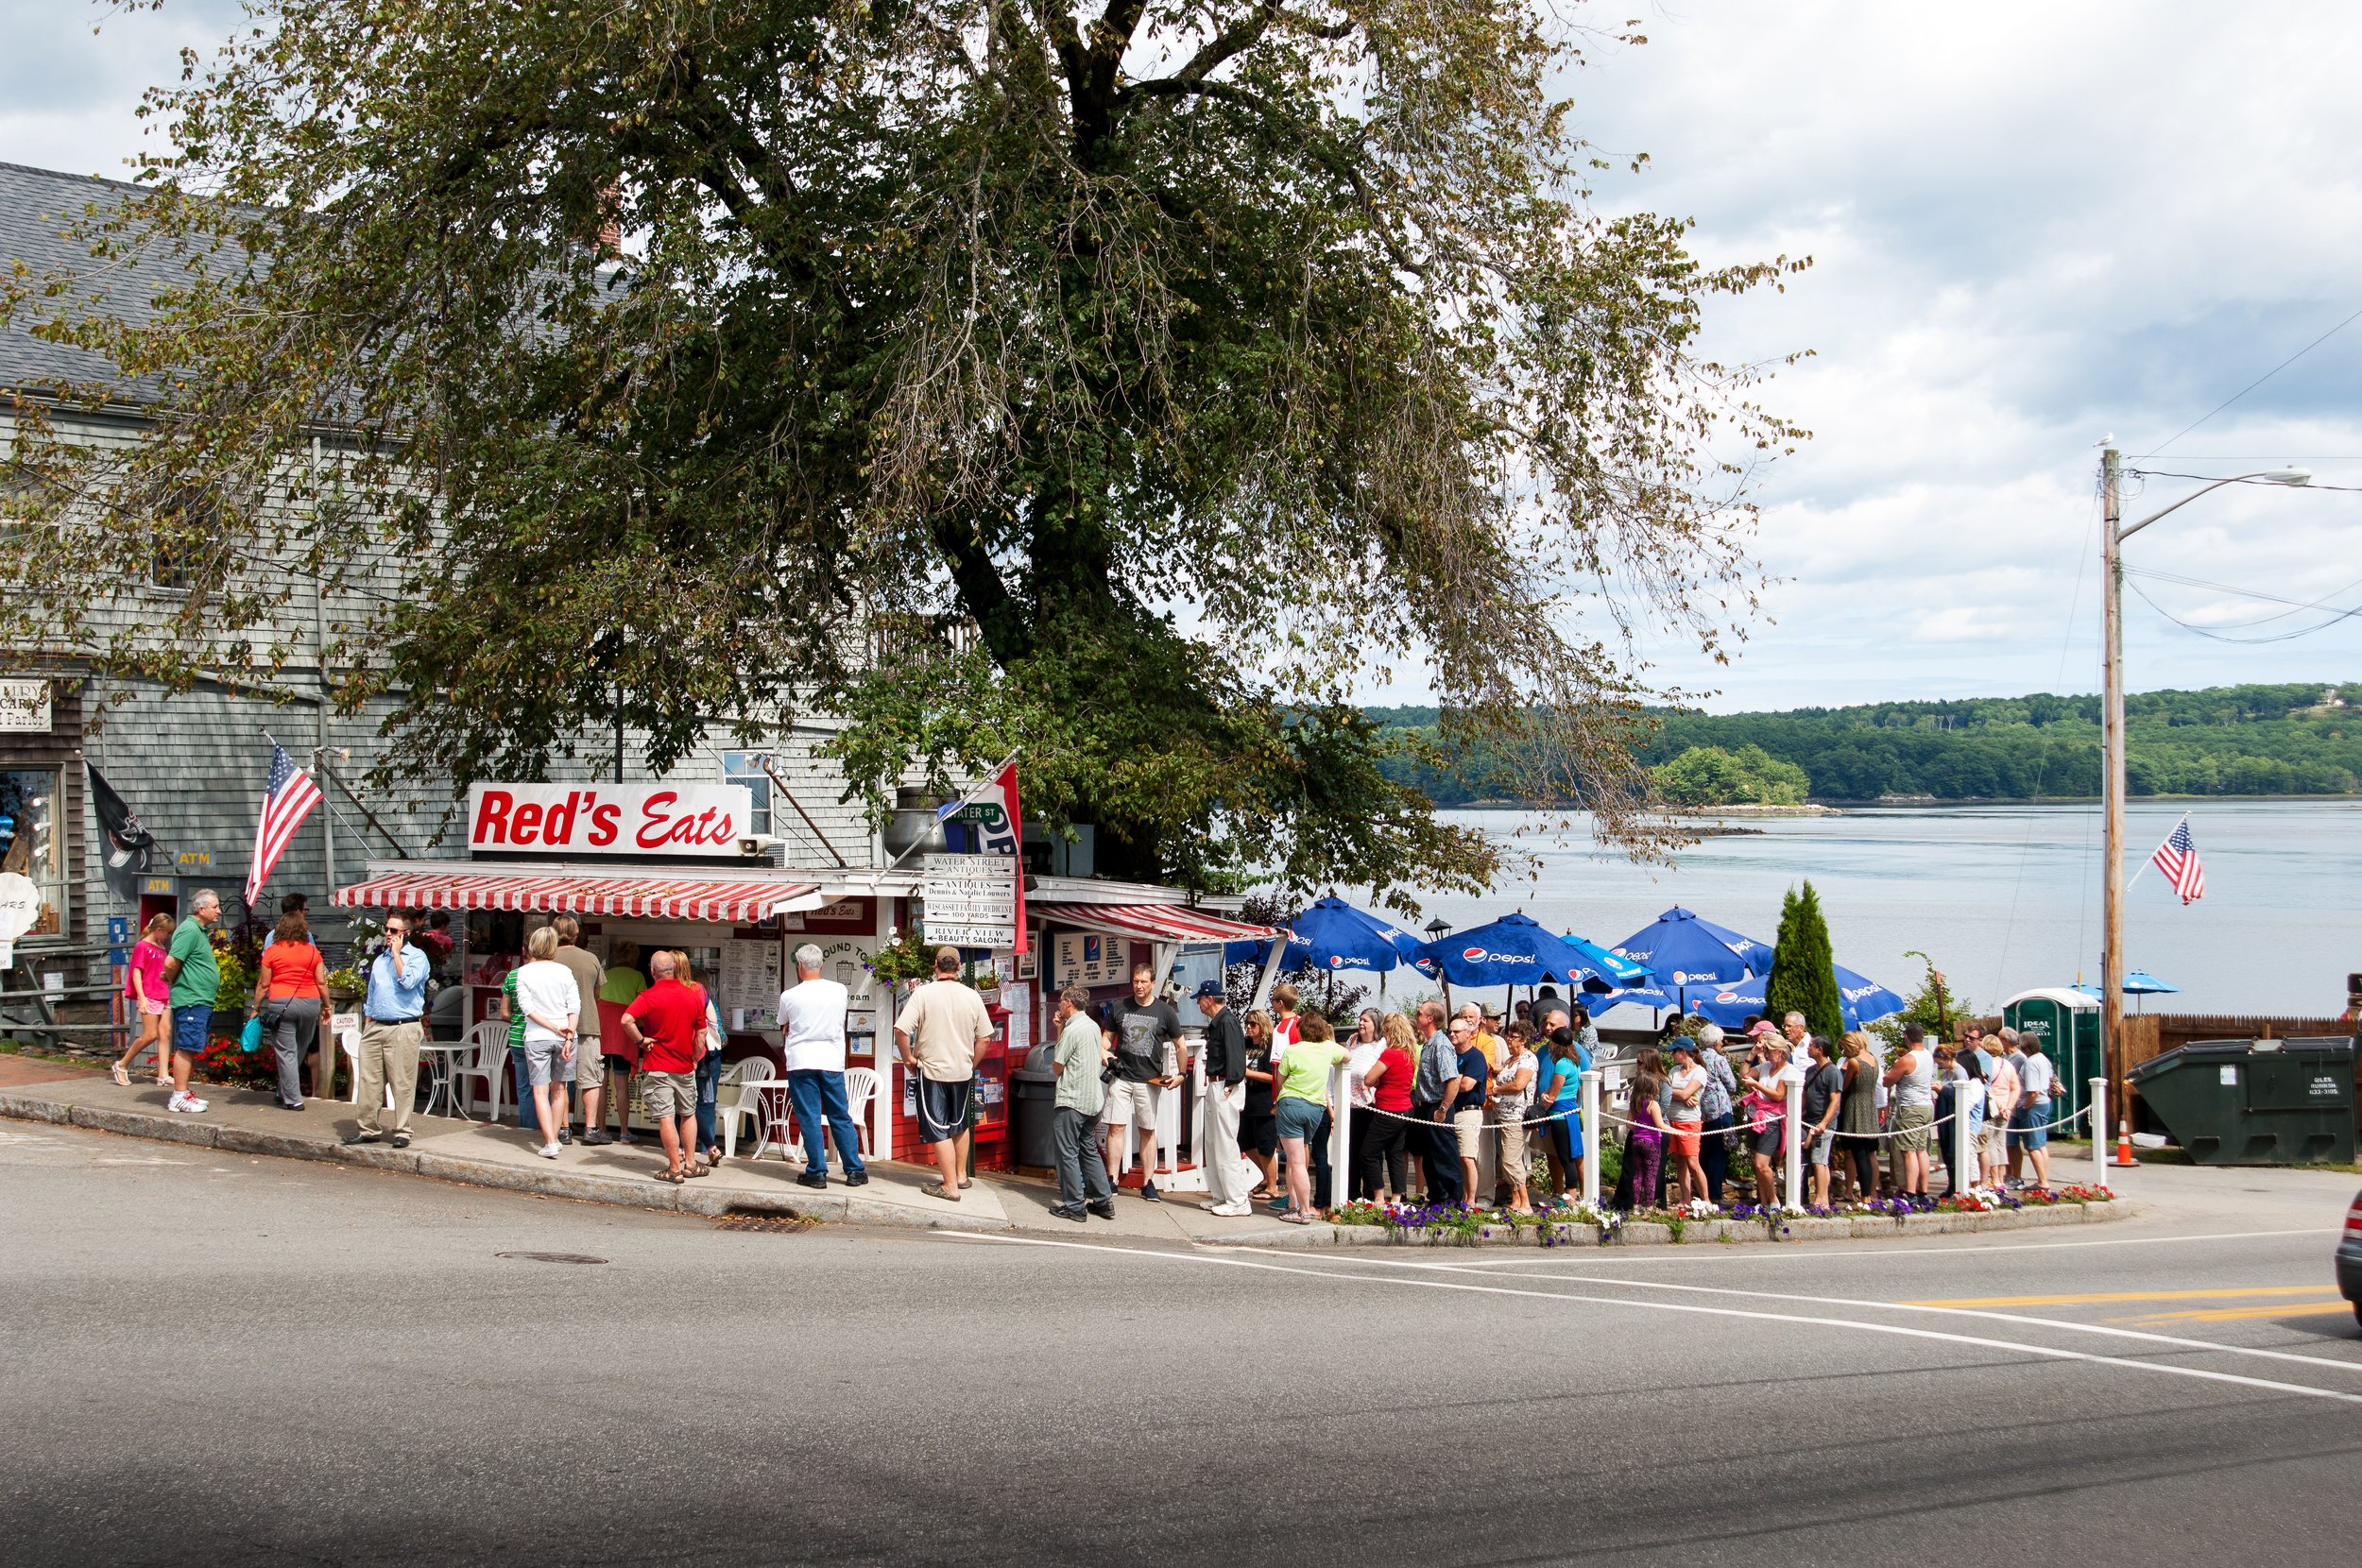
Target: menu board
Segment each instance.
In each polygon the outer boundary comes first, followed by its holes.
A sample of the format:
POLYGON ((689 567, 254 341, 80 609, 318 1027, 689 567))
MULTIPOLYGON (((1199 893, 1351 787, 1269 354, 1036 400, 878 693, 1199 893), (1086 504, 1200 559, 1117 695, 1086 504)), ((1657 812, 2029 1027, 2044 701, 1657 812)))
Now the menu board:
POLYGON ((1054 939, 1052 984, 1058 989, 1076 984, 1094 987, 1124 983, 1130 979, 1127 940, 1091 933, 1061 932, 1054 939))
POLYGON ((732 939, 724 950, 719 998, 727 1027, 734 1031, 768 1031, 778 1027, 777 1007, 782 988, 782 943, 776 937, 732 939))

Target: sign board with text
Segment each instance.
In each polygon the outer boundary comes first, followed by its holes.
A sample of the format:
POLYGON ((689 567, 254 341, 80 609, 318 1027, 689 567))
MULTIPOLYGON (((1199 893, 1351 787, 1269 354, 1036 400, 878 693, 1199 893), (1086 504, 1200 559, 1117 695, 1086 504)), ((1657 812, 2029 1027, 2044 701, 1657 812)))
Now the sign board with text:
POLYGON ((0 732, 48 733, 53 726, 50 681, 46 679, 0 679, 0 732))
POLYGON ((1093 988, 1123 983, 1130 980, 1128 942, 1123 938, 1071 931, 1056 933, 1053 944, 1051 982, 1055 990, 1076 984, 1093 988))
POLYGON ((1018 861, 1015 856, 932 854, 923 859, 924 931, 928 942, 966 947, 1013 947, 1016 938, 1018 861))
POLYGON ((538 852, 556 856, 622 855, 744 860, 737 840, 751 830, 752 793, 744 785, 648 782, 623 784, 478 783, 470 787, 468 814, 471 853, 538 852))

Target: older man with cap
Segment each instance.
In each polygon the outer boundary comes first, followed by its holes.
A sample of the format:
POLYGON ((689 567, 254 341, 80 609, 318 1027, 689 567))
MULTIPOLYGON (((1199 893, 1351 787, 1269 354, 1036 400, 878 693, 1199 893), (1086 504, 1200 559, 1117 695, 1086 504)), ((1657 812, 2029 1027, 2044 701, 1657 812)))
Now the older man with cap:
POLYGON ((1206 1080, 1206 1107, 1203 1125, 1206 1147, 1201 1152, 1211 1203, 1207 1213, 1229 1218, 1250 1217, 1254 1211, 1249 1198, 1256 1175, 1241 1154, 1239 1133, 1245 1095, 1246 1042, 1242 1024, 1236 1011, 1227 1005, 1222 982, 1208 979, 1198 985, 1194 998, 1206 1023, 1203 1063, 1206 1080))

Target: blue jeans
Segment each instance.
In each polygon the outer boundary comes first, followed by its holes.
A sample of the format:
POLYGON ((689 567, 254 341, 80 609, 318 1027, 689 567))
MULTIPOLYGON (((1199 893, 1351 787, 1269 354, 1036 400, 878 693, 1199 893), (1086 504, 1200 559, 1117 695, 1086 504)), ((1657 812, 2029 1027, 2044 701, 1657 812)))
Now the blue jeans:
POLYGON ((723 1068, 723 1063, 719 1051, 710 1051, 700 1058, 694 1073, 696 1095, 695 1105, 698 1146, 701 1150, 718 1148, 720 1141, 716 1132, 718 1086, 723 1068))
POLYGON ((541 1127, 539 1110, 535 1102, 524 1049, 522 1046, 512 1046, 508 1052, 511 1087, 517 1106, 518 1125, 521 1129, 531 1129, 539 1133, 545 1143, 550 1139, 549 1132, 541 1127))
POLYGON ((832 1134, 846 1172, 849 1175, 863 1174, 865 1167, 860 1152, 857 1125, 851 1120, 843 1072, 797 1068, 787 1073, 786 1080, 795 1116, 802 1135, 809 1172, 825 1175, 828 1169, 824 1128, 832 1134))

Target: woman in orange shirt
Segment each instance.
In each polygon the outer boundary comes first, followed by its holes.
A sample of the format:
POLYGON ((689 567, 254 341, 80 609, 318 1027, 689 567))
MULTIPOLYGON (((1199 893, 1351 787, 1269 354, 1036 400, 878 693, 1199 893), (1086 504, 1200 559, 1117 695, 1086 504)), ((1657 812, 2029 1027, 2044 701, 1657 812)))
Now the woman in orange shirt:
POLYGON ((300 910, 282 916, 269 945, 261 952, 251 1004, 275 1046, 278 1072, 278 1102, 282 1109, 300 1110, 303 1104, 300 1073, 303 1059, 317 1039, 328 973, 324 959, 311 940, 306 916, 300 910))

